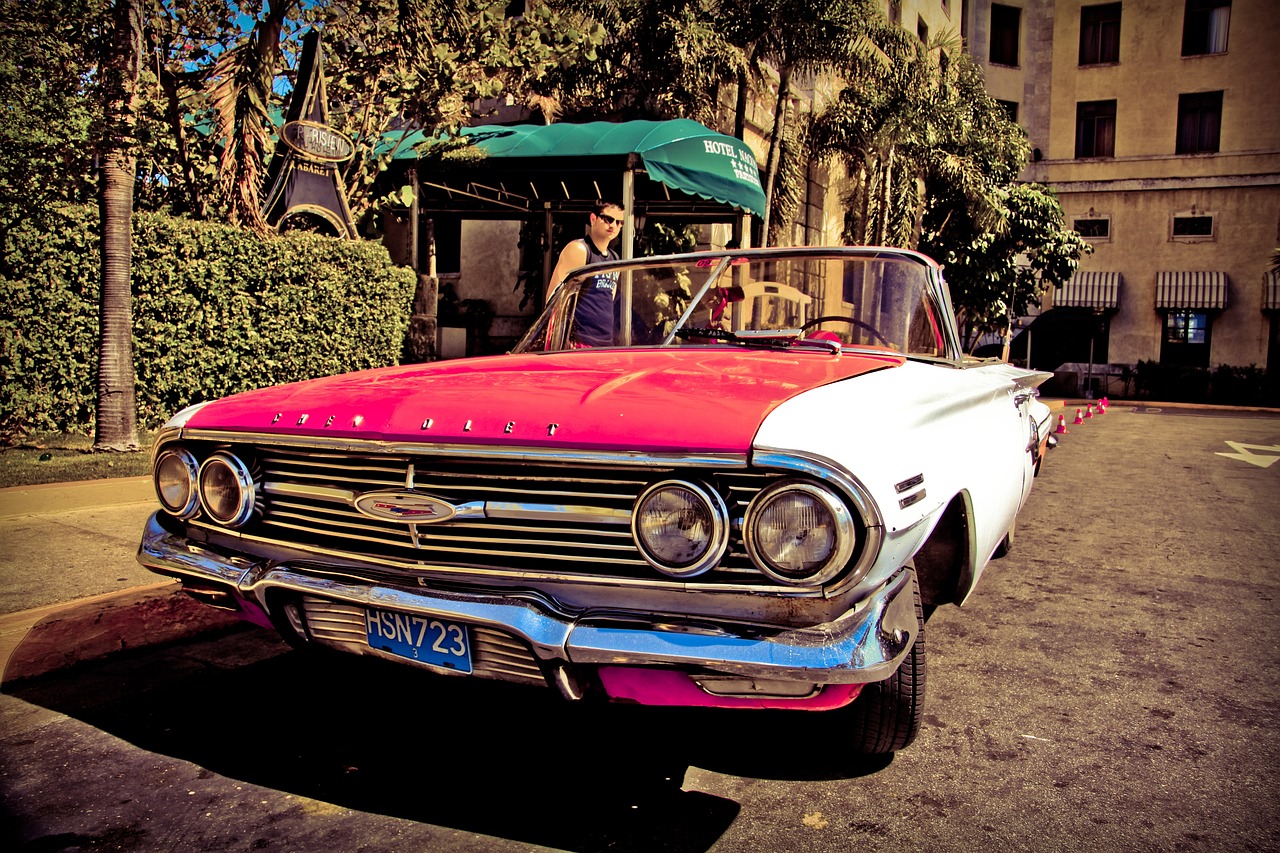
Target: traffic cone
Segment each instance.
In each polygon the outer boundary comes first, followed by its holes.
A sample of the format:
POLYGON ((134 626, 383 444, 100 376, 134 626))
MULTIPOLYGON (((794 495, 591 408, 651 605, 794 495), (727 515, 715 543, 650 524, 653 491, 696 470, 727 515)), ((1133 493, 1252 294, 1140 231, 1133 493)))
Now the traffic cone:
POLYGON ((1087 419, 1095 417, 1092 404, 1089 404, 1085 412, 1084 417, 1087 419))
POLYGON ((1105 412, 1106 408, 1109 407, 1109 400, 1104 395, 1100 402, 1100 407, 1103 412, 1105 412))
POLYGON ((1084 423, 1084 419, 1082 415, 1082 409, 1078 408, 1076 414, 1073 424, 1079 425, 1084 423))
POLYGON ((1065 421, 1065 415, 1060 414, 1058 424, 1054 434, 1067 434, 1068 432, 1065 421))

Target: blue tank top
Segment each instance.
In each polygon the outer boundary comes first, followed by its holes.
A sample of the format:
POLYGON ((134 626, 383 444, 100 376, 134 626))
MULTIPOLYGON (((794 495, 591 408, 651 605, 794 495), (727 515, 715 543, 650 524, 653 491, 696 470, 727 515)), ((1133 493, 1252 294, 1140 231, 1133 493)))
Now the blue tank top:
MULTIPOLYGON (((575 315, 574 338, 583 344, 591 346, 613 346, 616 326, 615 298, 619 275, 616 271, 588 278, 581 286, 575 315)), ((591 240, 584 238, 580 241, 585 245, 587 255, 586 264, 620 259, 617 253, 610 249, 601 254, 591 240)))

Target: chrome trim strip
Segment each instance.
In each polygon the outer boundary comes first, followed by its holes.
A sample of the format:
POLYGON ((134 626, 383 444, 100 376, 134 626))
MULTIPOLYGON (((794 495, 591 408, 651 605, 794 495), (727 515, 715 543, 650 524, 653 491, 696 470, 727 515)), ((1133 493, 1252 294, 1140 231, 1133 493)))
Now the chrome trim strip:
POLYGON ((283 446, 357 453, 427 457, 463 457, 471 460, 546 463, 563 465, 650 467, 659 466, 747 468, 749 455, 741 453, 705 454, 578 450, 559 447, 534 447, 396 442, 387 440, 287 435, 192 428, 181 430, 183 439, 236 444, 245 443, 270 446, 283 446))
POLYGON ((509 502, 487 502, 483 503, 483 516, 492 519, 527 520, 543 520, 569 523, 592 524, 629 524, 632 513, 630 509, 617 509, 576 505, 544 504, 532 504, 509 502))
POLYGON ((854 502, 868 527, 884 527, 884 522, 877 505, 871 497, 870 492, 856 477, 834 461, 820 455, 800 451, 758 446, 753 451, 751 461, 754 466, 800 472, 836 484, 854 502))
POLYGON ((808 628, 782 629, 773 626, 726 622, 702 628, 676 617, 629 615, 630 625, 614 617, 575 617, 534 593, 505 596, 437 589, 420 591, 309 576, 286 564, 262 564, 246 567, 243 560, 221 556, 162 529, 153 515, 146 526, 138 557, 140 563, 157 573, 222 582, 236 595, 265 608, 270 590, 284 590, 367 607, 395 610, 501 629, 528 641, 538 659, 586 665, 666 665, 766 679, 806 681, 812 683, 861 683, 883 680, 895 670, 915 640, 919 628, 914 606, 915 574, 906 568, 836 621, 808 628))
POLYGON ((306 498, 347 505, 352 505, 360 493, 353 490, 298 484, 271 482, 263 482, 263 491, 267 494, 281 496, 306 498))
MULTIPOLYGON (((282 545, 278 539, 250 535, 196 522, 192 526, 218 534, 232 536, 236 541, 258 544, 280 554, 274 559, 303 561, 314 565, 349 569, 353 567, 378 568, 391 568, 415 573, 408 580, 429 574, 442 573, 456 577, 501 579, 509 580, 516 576, 530 583, 543 582, 559 582, 600 587, 610 586, 626 589, 676 590, 689 592, 770 594, 791 597, 819 596, 822 590, 755 583, 708 583, 682 582, 662 577, 638 578, 528 571, 515 572, 505 569, 388 559, 366 554, 354 555, 350 552, 311 546, 304 549, 291 549, 282 545)), ((561 555, 557 558, 564 563, 600 563, 599 558, 561 555)), ((639 567, 647 565, 642 559, 628 560, 613 556, 610 563, 639 567)), ((472 556, 501 555, 507 552, 455 549, 453 553, 465 553, 472 556)), ((170 535, 153 520, 148 522, 144 536, 151 535, 153 525, 161 534, 170 535)), ((291 525, 275 523, 279 528, 291 525)))

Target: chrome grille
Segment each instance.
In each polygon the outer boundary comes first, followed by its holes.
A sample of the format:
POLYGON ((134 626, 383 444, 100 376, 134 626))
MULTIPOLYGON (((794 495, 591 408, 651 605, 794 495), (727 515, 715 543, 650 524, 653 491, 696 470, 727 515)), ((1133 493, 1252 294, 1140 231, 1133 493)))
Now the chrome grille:
MULTIPOLYGON (((545 686, 546 681, 528 645, 512 635, 488 627, 471 625, 469 629, 471 641, 472 675, 477 677, 545 686)), ((401 662, 408 660, 368 646, 365 610, 359 606, 310 596, 302 596, 303 610, 309 632, 316 642, 354 653, 388 658, 401 662)))
MULTIPOLYGON (((374 560, 411 570, 426 571, 440 566, 571 577, 576 575, 658 581, 667 579, 646 563, 633 543, 629 525, 631 508, 638 495, 654 480, 676 477, 697 477, 720 491, 733 519, 740 519, 753 496, 780 475, 743 470, 711 472, 671 467, 588 467, 525 462, 367 454, 275 447, 258 449, 265 496, 264 514, 252 534, 291 545, 374 560), (456 518, 446 523, 413 525, 368 517, 353 508, 354 497, 369 492, 409 488, 454 504, 484 503, 509 506, 560 505, 575 509, 562 517, 456 518)), ((719 566, 697 579, 700 583, 772 584, 752 566, 735 524, 727 554, 719 566)))

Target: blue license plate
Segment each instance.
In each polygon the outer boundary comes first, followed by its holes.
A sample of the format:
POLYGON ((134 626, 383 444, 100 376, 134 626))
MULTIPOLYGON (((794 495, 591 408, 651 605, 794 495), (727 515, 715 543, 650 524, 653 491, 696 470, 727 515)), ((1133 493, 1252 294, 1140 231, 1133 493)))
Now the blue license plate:
POLYGON ((466 673, 472 673, 469 634, 467 626, 428 616, 389 611, 367 610, 366 615, 367 640, 370 647, 429 665, 466 673))

